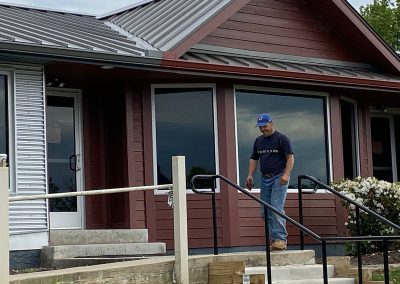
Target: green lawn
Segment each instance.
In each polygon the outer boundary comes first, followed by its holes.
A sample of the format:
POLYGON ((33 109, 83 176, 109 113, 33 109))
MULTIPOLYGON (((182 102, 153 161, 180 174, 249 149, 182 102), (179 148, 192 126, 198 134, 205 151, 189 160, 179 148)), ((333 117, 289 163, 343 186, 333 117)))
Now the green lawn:
MULTIPOLYGON (((400 267, 396 268, 391 268, 390 271, 390 280, 393 281, 394 284, 400 284, 400 267)), ((383 271, 378 273, 374 273, 372 279, 372 280, 377 281, 381 280, 382 282, 384 279, 383 271)))

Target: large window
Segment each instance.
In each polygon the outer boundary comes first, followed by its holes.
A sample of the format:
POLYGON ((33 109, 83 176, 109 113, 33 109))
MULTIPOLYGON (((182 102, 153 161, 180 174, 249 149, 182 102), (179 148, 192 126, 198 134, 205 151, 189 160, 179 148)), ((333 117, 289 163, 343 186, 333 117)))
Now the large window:
MULTIPOLYGON (((291 141, 295 157, 295 166, 291 176, 289 188, 297 188, 297 175, 302 174, 311 175, 325 183, 329 181, 328 170, 327 131, 325 98, 317 96, 307 96, 287 95, 263 92, 259 92, 240 90, 236 90, 236 105, 239 171, 240 184, 244 185, 248 172, 249 159, 255 138, 261 135, 259 129, 255 127, 257 115, 263 113, 269 113, 273 118, 275 129, 289 137, 291 141)), ((256 188, 260 188, 260 176, 258 169, 254 182, 256 188)))
POLYGON ((9 155, 9 143, 8 122, 8 97, 6 87, 6 76, 2 75, 0 75, 0 154, 7 154, 8 157, 9 155))
POLYGON ((213 88, 194 88, 190 89, 186 88, 156 88, 154 92, 155 108, 156 155, 156 171, 158 184, 167 184, 172 182, 171 157, 177 155, 181 155, 186 156, 186 165, 187 183, 192 176, 198 174, 214 174, 216 171, 214 122, 213 107, 213 88))

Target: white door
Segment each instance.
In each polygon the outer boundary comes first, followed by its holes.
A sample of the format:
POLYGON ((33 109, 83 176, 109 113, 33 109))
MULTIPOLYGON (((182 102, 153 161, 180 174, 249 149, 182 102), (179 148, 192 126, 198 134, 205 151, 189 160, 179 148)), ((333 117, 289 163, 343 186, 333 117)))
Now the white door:
MULTIPOLYGON (((48 89, 46 98, 47 134, 47 153, 49 193, 57 193, 82 191, 83 184, 82 177, 82 154, 81 99, 80 91, 74 90, 66 90, 48 89)), ((49 208, 50 228, 67 229, 73 229, 83 228, 83 197, 71 197, 69 198, 49 199, 49 208)))

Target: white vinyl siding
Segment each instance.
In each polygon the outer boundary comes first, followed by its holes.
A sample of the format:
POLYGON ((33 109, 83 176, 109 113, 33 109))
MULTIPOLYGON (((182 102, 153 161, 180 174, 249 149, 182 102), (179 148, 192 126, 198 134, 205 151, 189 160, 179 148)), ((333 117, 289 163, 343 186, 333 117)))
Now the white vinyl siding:
MULTIPOLYGON (((35 67, 30 66, 26 67, 14 67, 14 92, 13 97, 14 109, 15 161, 15 195, 30 195, 43 194, 47 192, 46 163, 45 108, 44 79, 44 72, 41 66, 35 67)), ((20 234, 46 231, 48 227, 47 218, 47 202, 44 200, 32 201, 15 202, 10 204, 10 234, 20 234)))

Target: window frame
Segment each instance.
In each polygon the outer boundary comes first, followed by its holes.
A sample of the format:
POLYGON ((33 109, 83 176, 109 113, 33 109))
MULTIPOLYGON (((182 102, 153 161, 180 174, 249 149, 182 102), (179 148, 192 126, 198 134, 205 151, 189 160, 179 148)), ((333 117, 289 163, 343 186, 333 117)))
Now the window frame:
POLYGON ((14 194, 17 192, 15 184, 16 177, 15 162, 16 155, 15 154, 16 143, 15 136, 15 105, 14 98, 13 94, 14 94, 15 87, 14 70, 6 68, 0 68, 0 75, 5 76, 6 91, 7 103, 7 115, 8 119, 7 123, 8 129, 8 155, 7 160, 8 158, 9 176, 9 192, 14 194))
MULTIPOLYGON (((250 92, 265 92, 267 96, 269 93, 275 95, 289 96, 291 95, 299 97, 320 97, 324 98, 325 104, 324 103, 325 126, 326 131, 325 134, 325 142, 327 151, 326 156, 327 160, 326 162, 327 166, 328 182, 332 182, 333 172, 332 142, 331 123, 330 98, 330 94, 326 92, 322 92, 290 89, 280 88, 261 87, 245 85, 234 85, 234 100, 235 134, 236 160, 237 178, 236 183, 240 184, 239 158, 238 141, 237 114, 237 94, 239 90, 250 92)), ((293 189, 288 189, 288 193, 297 193, 299 189, 293 189)), ((260 193, 260 188, 255 188, 251 191, 255 193, 260 193)), ((317 192, 320 193, 326 193, 327 191, 323 189, 318 189, 317 192)))
MULTIPOLYGON (((156 125, 155 102, 155 89, 211 89, 212 93, 213 113, 214 140, 215 173, 219 175, 219 150, 218 123, 218 119, 216 91, 216 84, 202 83, 195 83, 191 84, 190 83, 186 84, 151 84, 151 100, 152 122, 152 145, 153 161, 153 184, 158 186, 157 173, 157 146, 156 125)), ((168 194, 168 190, 154 190, 154 195, 163 195, 168 194)), ((219 183, 217 180, 216 188, 216 192, 219 192, 219 183)), ((185 192, 191 194, 195 194, 190 188, 185 192)))

